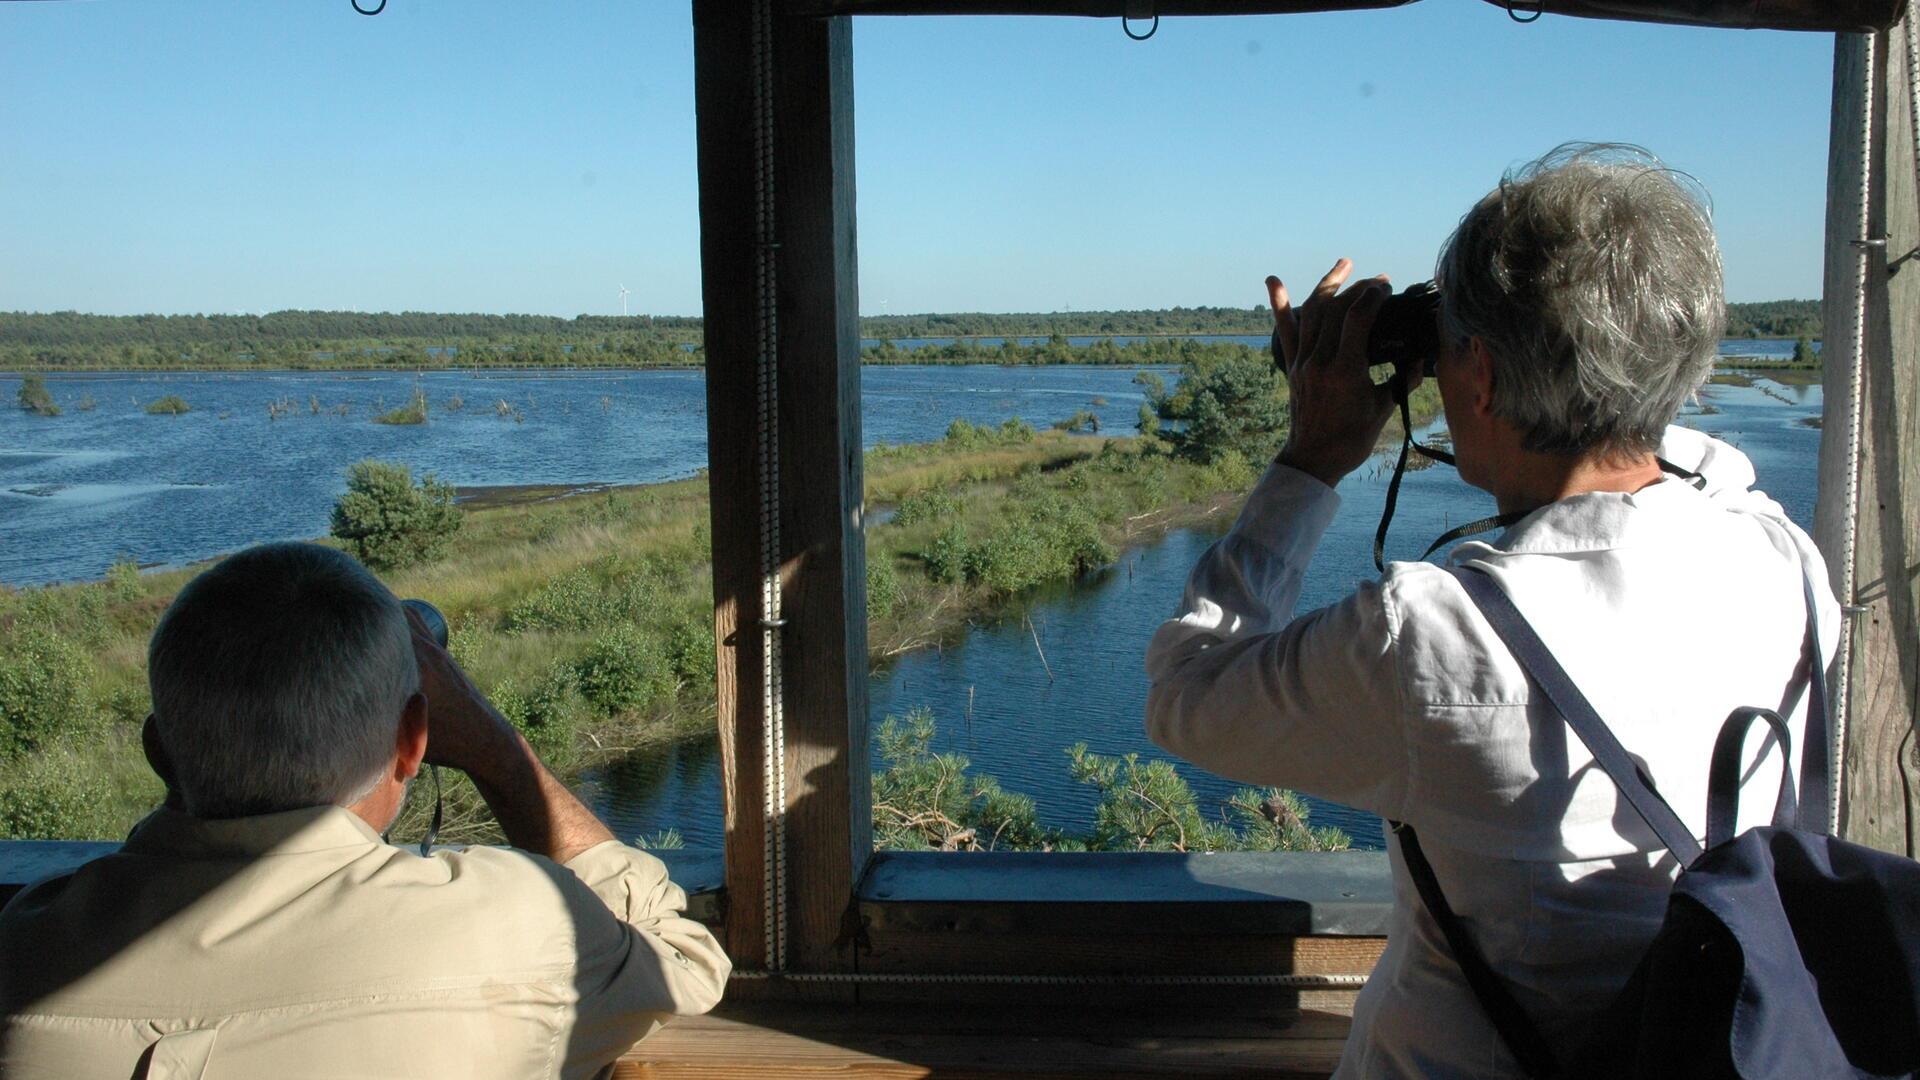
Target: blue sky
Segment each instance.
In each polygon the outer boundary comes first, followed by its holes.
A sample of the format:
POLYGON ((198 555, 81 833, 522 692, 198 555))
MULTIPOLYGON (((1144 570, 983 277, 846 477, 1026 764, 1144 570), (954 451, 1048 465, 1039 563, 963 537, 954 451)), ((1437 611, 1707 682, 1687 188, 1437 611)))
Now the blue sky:
MULTIPOLYGON (((1429 0, 1397 11, 1165 21, 1152 41, 1128 42, 1114 20, 869 18, 854 26, 862 311, 1049 310, 1262 302, 1265 273, 1308 282, 1341 254, 1404 283, 1423 278, 1458 215, 1507 168, 1571 138, 1638 141, 1694 175, 1712 192, 1733 301, 1816 296, 1819 286, 1832 37, 1544 19, 1526 27, 1473 0, 1429 0)), ((0 310, 219 312, 304 308, 618 314, 623 282, 635 313, 697 314, 700 302, 690 17, 687 4, 665 0, 561 3, 393 0, 378 18, 355 16, 345 0, 148 2, 0 3, 0 310)))

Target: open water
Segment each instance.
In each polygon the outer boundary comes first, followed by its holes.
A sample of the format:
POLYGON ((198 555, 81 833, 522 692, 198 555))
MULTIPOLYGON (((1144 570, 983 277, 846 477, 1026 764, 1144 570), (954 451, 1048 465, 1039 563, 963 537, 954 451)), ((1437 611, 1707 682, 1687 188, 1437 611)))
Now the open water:
MULTIPOLYGON (((368 456, 400 461, 459 485, 637 483, 688 475, 705 464, 705 390, 700 372, 119 374, 49 379, 64 416, 46 419, 0 408, 0 583, 19 585, 98 577, 115 559, 177 565, 264 540, 321 536, 349 463, 368 456), (403 404, 417 385, 433 403, 432 424, 389 428, 368 422, 377 411, 403 404), (143 404, 169 392, 187 399, 195 411, 179 417, 145 415, 143 404), (292 404, 278 420, 268 416, 275 402, 292 404)), ((1034 796, 1044 822, 1082 832, 1091 824, 1095 792, 1070 780, 1065 747, 1083 740, 1096 752, 1161 756, 1140 730, 1147 684, 1139 666, 1146 642, 1180 597, 1186 573, 1216 531, 1178 531, 1081 581, 1036 591, 996 621, 972 627, 958 645, 902 657, 870 682, 871 718, 931 707, 940 725, 939 749, 960 751, 1009 789, 1034 796)), ((956 416, 991 425, 1017 415, 1041 427, 1083 408, 1096 412, 1107 430, 1130 431, 1141 399, 1130 367, 867 367, 862 374, 867 445, 937 439, 956 416)), ((1821 390, 1759 379, 1750 387, 1710 386, 1682 421, 1730 440, 1755 459, 1762 485, 1805 526, 1812 519, 1821 390)), ((592 802, 623 837, 677 829, 691 846, 719 846, 722 835, 718 760, 712 743, 693 742, 638 756, 588 779, 592 802)), ((1379 461, 1342 483, 1343 507, 1313 566, 1301 610, 1330 603, 1373 572, 1369 552, 1391 461, 1379 461)), ((1440 467, 1407 476, 1388 556, 1410 559, 1445 528, 1492 512, 1489 500, 1440 467)), ((1342 826, 1364 847, 1381 843, 1379 820, 1343 807, 1314 803, 1314 822, 1342 826)), ((1238 786, 1183 766, 1204 807, 1218 807, 1238 786)), ((1784 356, 1792 343, 1728 342, 1728 354, 1784 356)), ((0 375, 0 401, 11 401, 18 380, 0 375)))

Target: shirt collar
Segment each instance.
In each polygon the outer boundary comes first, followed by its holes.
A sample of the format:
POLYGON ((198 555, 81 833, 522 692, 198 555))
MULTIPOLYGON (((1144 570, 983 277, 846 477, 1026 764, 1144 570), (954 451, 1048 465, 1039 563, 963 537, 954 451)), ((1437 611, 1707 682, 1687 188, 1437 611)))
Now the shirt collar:
POLYGON ((346 808, 328 805, 233 819, 204 819, 163 807, 138 823, 123 848, 124 853, 207 859, 255 857, 272 854, 290 854, 382 844, 382 839, 367 822, 346 808))
POLYGON ((1450 561, 1484 557, 1492 550, 1509 554, 1549 553, 1553 554, 1618 548, 1634 541, 1634 535, 1679 523, 1667 520, 1672 514, 1707 505, 1706 497, 1687 483, 1664 477, 1636 492, 1591 492, 1565 498, 1534 510, 1497 537, 1482 541, 1471 541, 1455 549, 1450 561), (1649 517, 1646 510, 1660 511, 1649 517))

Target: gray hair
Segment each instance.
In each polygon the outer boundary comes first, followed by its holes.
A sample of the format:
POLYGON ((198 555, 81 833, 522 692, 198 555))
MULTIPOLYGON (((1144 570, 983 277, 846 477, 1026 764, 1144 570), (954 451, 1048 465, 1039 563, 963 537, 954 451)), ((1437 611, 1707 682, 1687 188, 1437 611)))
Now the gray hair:
POLYGON ((408 623, 397 599, 379 580, 346 553, 310 543, 274 543, 237 553, 191 581, 164 614, 150 642, 148 671, 157 731, 188 813, 207 818, 239 817, 328 804, 346 805, 366 795, 393 756, 401 712, 420 684, 408 623))
POLYGON ((1443 331, 1457 343, 1481 337, 1494 361, 1493 412, 1520 429, 1526 450, 1559 454, 1649 452, 1658 446, 1665 428, 1710 373, 1725 323, 1722 266, 1707 201, 1689 177, 1675 173, 1644 149, 1616 144, 1567 144, 1503 177, 1501 184, 1466 213, 1437 260, 1443 331))

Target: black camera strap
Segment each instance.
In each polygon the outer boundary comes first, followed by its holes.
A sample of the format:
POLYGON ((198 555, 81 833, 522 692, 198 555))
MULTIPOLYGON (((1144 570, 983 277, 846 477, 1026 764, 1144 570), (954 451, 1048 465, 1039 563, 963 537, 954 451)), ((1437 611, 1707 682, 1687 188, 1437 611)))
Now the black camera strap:
MULTIPOLYGON (((1374 538, 1373 555, 1377 570, 1384 573, 1384 553, 1387 534, 1396 509, 1401 484, 1413 451, 1436 463, 1457 467, 1456 457, 1449 452, 1417 443, 1413 439, 1408 396, 1403 386, 1396 386, 1395 393, 1403 429, 1403 443, 1387 492, 1382 517, 1374 538)), ((1463 538, 1487 531, 1509 527, 1526 517, 1530 510, 1488 516, 1448 530, 1432 542, 1419 557, 1424 560, 1443 548, 1463 538)), ((1705 478, 1697 472, 1680 467, 1656 455, 1655 460, 1663 472, 1686 481, 1697 489, 1704 488, 1705 478)))
MULTIPOLYGON (((1386 537, 1397 506, 1399 491, 1412 452, 1416 451, 1433 462, 1456 467, 1456 457, 1449 452, 1417 443, 1413 440, 1408 397, 1404 385, 1396 385, 1395 395, 1403 428, 1403 444, 1388 488, 1382 517, 1374 538, 1373 555, 1377 570, 1384 573, 1384 556, 1386 537)), ((1423 561, 1436 551, 1460 538, 1496 528, 1507 527, 1524 517, 1523 513, 1495 515, 1477 520, 1449 530, 1430 544, 1420 557, 1423 561)))

